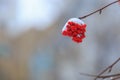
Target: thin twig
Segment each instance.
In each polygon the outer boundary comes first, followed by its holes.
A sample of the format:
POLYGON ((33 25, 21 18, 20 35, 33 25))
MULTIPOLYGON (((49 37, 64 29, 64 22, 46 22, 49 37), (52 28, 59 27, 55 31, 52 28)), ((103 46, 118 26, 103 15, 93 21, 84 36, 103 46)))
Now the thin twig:
POLYGON ((116 2, 120 2, 120 0, 116 0, 118 1, 115 1, 99 9, 93 12, 82 17, 79 17, 79 19, 83 19, 89 16, 98 12, 99 12, 100 15, 102 11, 102 10, 113 4, 118 3, 116 2))
POLYGON ((111 71, 113 67, 116 63, 120 61, 120 59, 119 57, 116 61, 105 69, 99 74, 98 75, 94 80, 98 80, 96 79, 107 71, 110 70, 111 71))
POLYGON ((115 79, 119 77, 120 77, 120 73, 116 74, 106 75, 101 76, 89 74, 83 73, 79 73, 82 75, 93 77, 101 78, 106 79, 104 78, 116 77, 115 79))
POLYGON ((120 79, 120 76, 117 77, 112 79, 112 80, 116 80, 120 79))

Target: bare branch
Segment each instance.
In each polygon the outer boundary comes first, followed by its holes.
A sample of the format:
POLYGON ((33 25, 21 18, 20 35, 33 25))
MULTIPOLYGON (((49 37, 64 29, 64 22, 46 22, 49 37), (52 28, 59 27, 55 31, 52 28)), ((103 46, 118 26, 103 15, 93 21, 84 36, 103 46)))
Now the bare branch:
POLYGON ((112 69, 115 64, 118 64, 116 63, 120 61, 120 59, 119 57, 116 61, 105 69, 99 74, 98 75, 94 80, 98 80, 96 79, 107 71, 111 72, 112 69))
POLYGON ((118 1, 115 1, 99 9, 93 12, 82 17, 79 17, 79 19, 83 19, 96 13, 99 12, 99 14, 101 14, 103 9, 107 8, 108 7, 113 4, 118 3, 116 2, 120 2, 120 0, 116 0, 118 1))
POLYGON ((101 78, 104 79, 106 78, 117 77, 113 79, 115 79, 119 77, 120 79, 120 73, 116 74, 106 75, 101 76, 89 74, 83 73, 79 73, 82 75, 93 77, 101 78))

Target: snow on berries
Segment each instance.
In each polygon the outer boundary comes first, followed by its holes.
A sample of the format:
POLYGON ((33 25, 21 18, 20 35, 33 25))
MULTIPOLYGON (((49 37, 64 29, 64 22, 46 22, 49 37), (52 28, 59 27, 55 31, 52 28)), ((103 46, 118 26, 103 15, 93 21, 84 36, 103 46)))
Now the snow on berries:
POLYGON ((62 30, 62 35, 70 37, 74 42, 81 43, 82 41, 85 37, 86 28, 86 24, 81 20, 77 18, 73 18, 69 19, 65 25, 62 30))

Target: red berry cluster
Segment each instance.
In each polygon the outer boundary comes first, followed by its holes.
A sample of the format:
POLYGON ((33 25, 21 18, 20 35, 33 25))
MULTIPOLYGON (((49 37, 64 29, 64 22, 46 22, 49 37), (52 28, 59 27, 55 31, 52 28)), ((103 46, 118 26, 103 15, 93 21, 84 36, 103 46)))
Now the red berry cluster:
POLYGON ((64 26, 66 27, 62 32, 62 33, 64 36, 68 36, 72 38, 72 40, 78 43, 82 42, 82 39, 85 38, 86 26, 86 24, 80 24, 70 21, 67 23, 68 24, 64 26))

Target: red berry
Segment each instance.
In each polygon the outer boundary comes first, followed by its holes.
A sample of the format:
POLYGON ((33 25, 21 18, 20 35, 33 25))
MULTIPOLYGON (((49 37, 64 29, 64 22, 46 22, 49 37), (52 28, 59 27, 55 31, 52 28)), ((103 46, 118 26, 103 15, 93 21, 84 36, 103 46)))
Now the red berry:
POLYGON ((65 36, 67 36, 67 31, 63 31, 62 34, 65 36))

